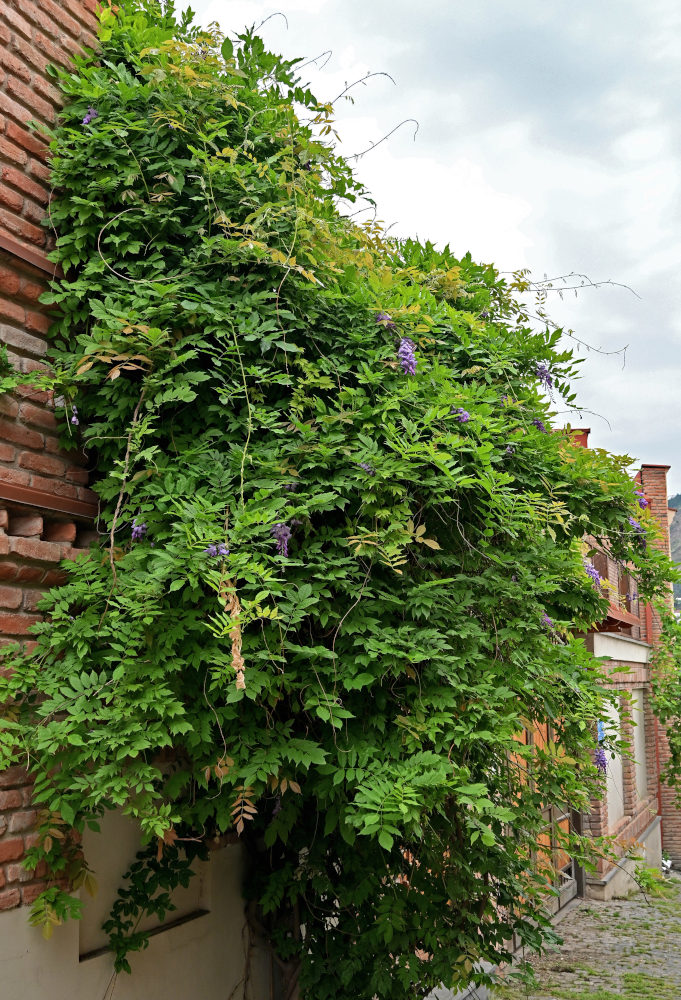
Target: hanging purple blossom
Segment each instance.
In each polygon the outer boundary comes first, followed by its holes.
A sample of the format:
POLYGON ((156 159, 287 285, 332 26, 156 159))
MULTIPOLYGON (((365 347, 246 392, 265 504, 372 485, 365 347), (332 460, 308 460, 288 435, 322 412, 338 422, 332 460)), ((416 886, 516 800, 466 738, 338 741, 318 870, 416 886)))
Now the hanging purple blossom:
POLYGON ((639 506, 641 509, 645 509, 649 506, 649 502, 641 490, 635 490, 635 495, 638 501, 639 506))
POLYGON ((547 430, 543 422, 538 417, 532 420, 533 427, 534 425, 541 433, 546 434, 547 430))
POLYGON ((212 543, 202 551, 212 558, 221 557, 226 557, 229 555, 229 551, 223 543, 217 544, 212 543))
POLYGON ((285 483, 283 486, 284 491, 289 492, 294 492, 298 490, 299 483, 294 481, 294 482, 285 483))
POLYGON ((72 415, 70 419, 71 424, 75 426, 79 425, 78 411, 75 403, 72 406, 72 415))
POLYGON ((540 620, 542 626, 552 631, 555 628, 554 623, 550 617, 548 616, 546 612, 542 612, 540 620))
POLYGON ((482 310, 480 314, 479 314, 481 319, 486 320, 488 319, 490 314, 487 310, 482 310))
POLYGON ((537 378, 546 390, 550 391, 553 386, 553 378, 550 372, 549 366, 544 362, 537 363, 535 370, 535 374, 537 378))
POLYGON ((271 529, 271 533, 276 541, 276 546, 278 554, 288 557, 288 543, 291 537, 291 529, 286 523, 276 523, 271 529))
POLYGON ((584 568, 587 575, 596 587, 599 587, 601 583, 601 578, 600 574, 592 562, 585 559, 584 562, 584 568))
POLYGON ((398 360, 405 374, 412 375, 416 374, 417 361, 415 353, 415 343, 408 337, 401 338, 397 354, 398 360))
POLYGON ((449 410, 451 414, 456 416, 457 421, 463 423, 467 423, 470 419, 470 413, 461 407, 453 407, 449 410))
POLYGON ((135 518, 132 523, 132 529, 131 536, 133 542, 138 542, 144 539, 147 533, 148 528, 146 523, 142 523, 138 524, 135 518))
POLYGON ((89 107, 88 111, 82 120, 82 124, 87 125, 93 120, 98 117, 98 112, 94 107, 89 107))
POLYGON ((600 745, 594 752, 593 758, 594 764, 598 770, 602 775, 606 774, 607 768, 607 756, 605 751, 600 745))
POLYGON ((385 312, 379 312, 375 318, 377 323, 383 325, 386 329, 391 330, 395 330, 397 327, 389 314, 385 312))
POLYGON ((375 475, 375 469, 367 462, 359 462, 358 464, 360 468, 361 468, 370 475, 375 475))
POLYGON ((515 454, 516 446, 509 444, 506 448, 504 453, 508 456, 512 456, 515 454))
POLYGON ((631 515, 628 519, 628 523, 630 524, 636 534, 642 535, 645 534, 645 528, 634 518, 631 515))

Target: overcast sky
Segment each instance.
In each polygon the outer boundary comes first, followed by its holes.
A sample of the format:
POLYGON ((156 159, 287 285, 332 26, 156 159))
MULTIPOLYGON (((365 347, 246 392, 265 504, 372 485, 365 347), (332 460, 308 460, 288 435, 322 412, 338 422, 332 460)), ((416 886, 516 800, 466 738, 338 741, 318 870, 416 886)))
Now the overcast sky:
POLYGON ((612 280, 636 291, 608 285, 549 301, 551 316, 593 347, 613 353, 628 345, 624 368, 622 354, 588 352, 578 392, 580 404, 593 412, 582 416, 580 425, 592 427, 591 443, 645 462, 670 464, 670 493, 681 492, 681 114, 681 4, 676 0, 623 0, 576 4, 553 0, 321 0, 194 0, 192 6, 201 25, 214 20, 230 35, 279 11, 287 17, 273 16, 259 32, 269 47, 288 56, 314 57, 332 50, 325 68, 308 67, 303 71, 318 98, 333 99, 346 85, 370 72, 387 73, 351 90, 354 101, 336 105, 343 153, 360 153, 407 117, 419 120, 418 134, 410 123, 357 163, 357 172, 378 201, 380 218, 398 235, 418 235, 509 271, 528 266, 536 277, 581 272, 594 281, 612 280))

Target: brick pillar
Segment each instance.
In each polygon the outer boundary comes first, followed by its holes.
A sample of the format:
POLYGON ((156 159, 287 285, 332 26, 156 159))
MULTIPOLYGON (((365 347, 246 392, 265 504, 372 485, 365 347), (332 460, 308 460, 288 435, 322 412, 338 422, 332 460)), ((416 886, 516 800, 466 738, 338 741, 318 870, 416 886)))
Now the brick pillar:
MULTIPOLYGON (((660 536, 653 544, 670 557, 669 523, 667 491, 667 472, 670 466, 660 465, 642 465, 639 479, 645 495, 649 502, 649 509, 660 529, 660 536)), ((663 847, 676 866, 681 866, 681 811, 677 805, 675 790, 659 780, 660 814, 662 818, 662 835, 663 847)), ((659 770, 664 768, 670 756, 665 728, 655 719, 657 761, 659 770)), ((659 616, 649 605, 646 609, 648 640, 654 647, 660 644, 661 621, 659 616)), ((673 605, 672 589, 670 584, 669 595, 669 606, 671 611, 673 605)))
MULTIPOLYGON (((27 373, 42 366, 50 318, 39 300, 56 268, 46 257, 51 247, 49 229, 41 225, 51 195, 46 141, 28 127, 29 120, 52 126, 58 118, 60 96, 47 72, 48 63, 66 67, 78 49, 96 46, 96 0, 0 0, 0 338, 15 369, 27 373)), ((86 458, 75 451, 61 452, 56 434, 54 402, 50 395, 27 387, 0 398, 0 647, 10 641, 29 641, 28 629, 38 618, 35 605, 43 590, 60 580, 59 562, 88 544, 93 535, 91 521, 97 509, 95 495, 87 489, 86 458)), ((26 846, 30 846, 35 815, 30 805, 30 786, 21 767, 0 774, 0 911, 31 902, 43 887, 43 872, 26 873, 20 865, 26 846)))

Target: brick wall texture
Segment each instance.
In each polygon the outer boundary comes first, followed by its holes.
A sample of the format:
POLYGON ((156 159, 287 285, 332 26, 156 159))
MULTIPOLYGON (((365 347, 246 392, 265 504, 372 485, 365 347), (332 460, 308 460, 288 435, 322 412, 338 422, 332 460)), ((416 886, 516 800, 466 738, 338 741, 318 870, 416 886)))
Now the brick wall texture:
MULTIPOLYGON (((47 214, 50 196, 49 168, 46 142, 27 126, 28 121, 52 125, 58 117, 59 95, 47 71, 48 64, 66 66, 77 49, 96 45, 95 0, 0 0, 0 343, 6 345, 11 363, 20 371, 29 372, 42 366, 50 317, 39 299, 55 269, 47 258, 52 239, 49 229, 41 224, 47 214)), ((87 547, 94 536, 91 522, 82 515, 82 504, 96 501, 87 486, 86 456, 61 452, 56 434, 55 402, 50 395, 28 387, 0 398, 0 645, 13 641, 28 641, 27 629, 38 619, 36 604, 43 589, 60 581, 59 562, 87 547), (45 508, 7 498, 18 488, 46 497, 45 508), (70 511, 69 504, 80 505, 80 514, 70 511)), ((35 814, 30 801, 30 786, 21 767, 0 774, 0 911, 32 902, 45 885, 44 872, 26 873, 20 861, 34 836, 35 814)))

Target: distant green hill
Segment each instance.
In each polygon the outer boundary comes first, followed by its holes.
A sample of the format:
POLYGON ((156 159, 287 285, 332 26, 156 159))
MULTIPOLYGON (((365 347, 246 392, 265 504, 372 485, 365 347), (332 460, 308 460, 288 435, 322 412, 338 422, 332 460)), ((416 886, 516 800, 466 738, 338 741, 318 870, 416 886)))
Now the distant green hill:
MULTIPOLYGON (((670 528, 671 555, 674 562, 681 564, 681 494, 678 494, 668 499, 668 506, 679 511, 673 521, 670 528)), ((675 604, 678 606, 681 601, 681 583, 674 583, 674 590, 675 604)))

